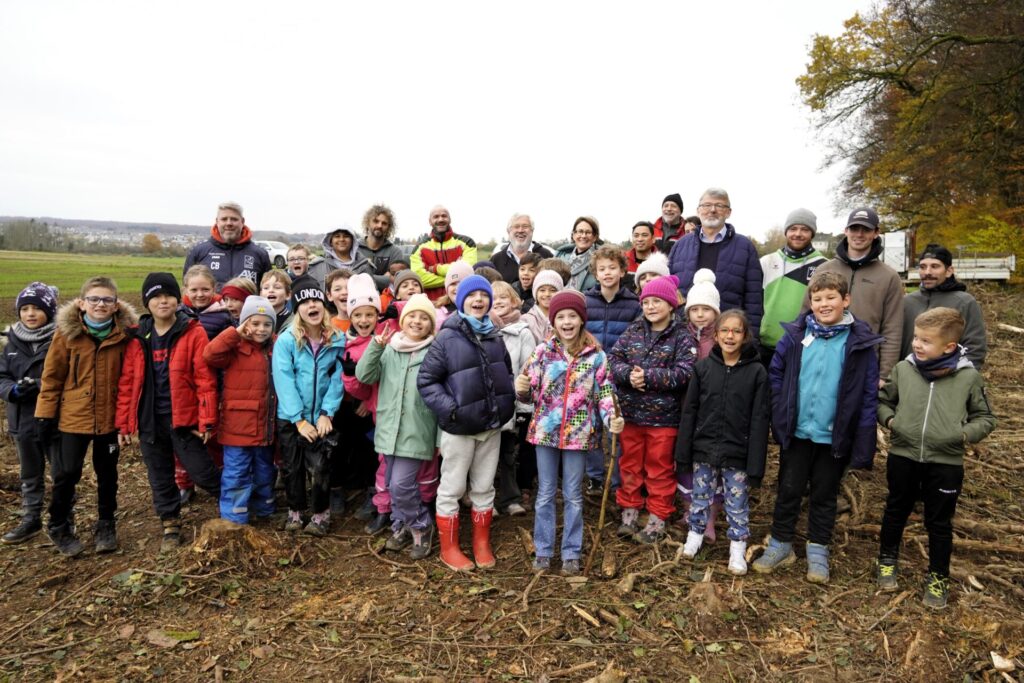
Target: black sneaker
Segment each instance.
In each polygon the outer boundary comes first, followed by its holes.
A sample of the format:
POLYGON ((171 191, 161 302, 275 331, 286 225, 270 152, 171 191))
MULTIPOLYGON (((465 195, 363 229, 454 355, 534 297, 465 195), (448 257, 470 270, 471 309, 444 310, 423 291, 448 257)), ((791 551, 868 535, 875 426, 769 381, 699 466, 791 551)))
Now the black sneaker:
POLYGON ((99 554, 113 552, 117 550, 116 528, 114 520, 98 520, 96 524, 94 536, 95 544, 95 552, 99 554))
POLYGON ((329 508, 332 515, 340 515, 344 514, 345 508, 345 493, 343 488, 334 488, 330 490, 330 497, 329 508))
POLYGON ((888 592, 897 590, 898 586, 897 577, 897 563, 895 559, 889 558, 882 558, 878 560, 876 572, 876 580, 879 591, 888 592))
POLYGON ((47 531, 48 536, 60 553, 68 557, 74 557, 80 554, 85 550, 84 546, 74 533, 70 530, 67 524, 61 526, 49 529, 47 531))
POLYGON ((922 601, 925 606, 935 609, 943 609, 947 606, 949 589, 949 578, 941 576, 934 572, 929 572, 925 580, 925 586, 922 601))
POLYGON ((27 541, 39 533, 42 529, 42 525, 40 519, 36 517, 25 516, 21 520, 17 527, 3 535, 2 542, 9 545, 18 544, 27 541))
POLYGON ((186 488, 184 489, 179 489, 179 499, 181 507, 185 507, 190 505, 193 500, 195 496, 195 488, 186 488))
POLYGON ((588 479, 585 487, 584 494, 588 497, 599 497, 603 495, 603 480, 588 479))
POLYGON ((413 542, 410 553, 411 560, 420 560, 429 556, 432 550, 432 543, 434 532, 434 527, 432 523, 426 529, 420 530, 412 530, 413 542))
POLYGON ((171 519, 169 520, 164 520, 162 524, 163 529, 159 553, 163 555, 171 553, 177 550, 181 544, 181 525, 179 519, 171 519))
POLYGON ((376 507, 372 500, 375 493, 375 489, 369 489, 365 498, 361 506, 356 511, 353 516, 358 520, 368 522, 372 520, 377 514, 376 507))
POLYGON ((378 514, 364 527, 364 531, 372 536, 378 534, 386 529, 390 529, 391 523, 391 517, 390 513, 384 513, 382 514, 378 514))
POLYGON ((403 526, 389 536, 385 544, 385 548, 390 551, 400 551, 413 543, 413 538, 410 528, 403 526))

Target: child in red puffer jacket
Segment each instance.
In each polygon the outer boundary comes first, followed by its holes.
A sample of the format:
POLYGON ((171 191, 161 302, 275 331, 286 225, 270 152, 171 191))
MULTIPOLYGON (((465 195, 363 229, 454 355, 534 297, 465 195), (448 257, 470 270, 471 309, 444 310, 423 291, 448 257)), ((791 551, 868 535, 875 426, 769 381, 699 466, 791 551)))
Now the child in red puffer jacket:
POLYGON ((227 328, 211 341, 203 351, 203 358, 210 367, 223 370, 223 383, 218 440, 223 447, 224 465, 221 475, 220 510, 222 518, 240 524, 248 524, 250 508, 258 518, 267 518, 275 511, 273 487, 275 475, 273 456, 274 421, 276 413, 276 399, 271 378, 271 362, 276 316, 272 304, 264 297, 252 296, 246 299, 241 312, 239 326, 227 328))

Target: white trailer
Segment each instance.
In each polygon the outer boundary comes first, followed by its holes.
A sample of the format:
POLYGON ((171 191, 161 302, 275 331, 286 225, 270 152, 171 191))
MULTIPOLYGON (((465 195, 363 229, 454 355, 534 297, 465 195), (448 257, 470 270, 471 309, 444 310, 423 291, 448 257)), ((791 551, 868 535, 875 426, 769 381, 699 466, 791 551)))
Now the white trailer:
MULTIPOLYGON (((979 252, 967 248, 955 246, 949 249, 954 254, 953 265, 957 278, 964 281, 988 280, 993 281, 1008 281, 1016 268, 1016 255, 1011 253, 1003 254, 995 254, 979 252)), ((915 238, 911 231, 904 230, 885 232, 881 235, 883 242, 882 260, 895 269, 905 281, 915 282, 920 279, 916 264, 915 238)))

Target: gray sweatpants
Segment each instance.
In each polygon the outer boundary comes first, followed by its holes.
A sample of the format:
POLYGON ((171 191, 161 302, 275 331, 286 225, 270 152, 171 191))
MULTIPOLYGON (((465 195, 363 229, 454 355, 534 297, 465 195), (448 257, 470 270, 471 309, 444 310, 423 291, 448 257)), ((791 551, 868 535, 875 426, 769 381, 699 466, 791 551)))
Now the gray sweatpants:
POLYGON ((459 512, 458 501, 466 492, 467 476, 469 480, 469 494, 474 510, 485 511, 493 508, 495 494, 494 481, 499 458, 500 444, 500 430, 493 430, 485 435, 463 436, 441 432, 440 442, 441 464, 441 474, 436 501, 436 514, 446 517, 456 516, 459 512))

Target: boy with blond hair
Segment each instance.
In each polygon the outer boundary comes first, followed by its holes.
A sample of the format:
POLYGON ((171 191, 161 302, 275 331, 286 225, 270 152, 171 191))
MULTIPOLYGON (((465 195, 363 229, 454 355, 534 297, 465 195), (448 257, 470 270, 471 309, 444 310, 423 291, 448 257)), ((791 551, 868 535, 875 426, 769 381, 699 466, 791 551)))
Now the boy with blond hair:
POLYGON ((966 446, 980 441, 994 430, 995 420, 985 393, 984 382, 959 343, 965 327, 964 317, 953 308, 937 307, 920 314, 914 321, 912 353, 894 367, 879 396, 878 423, 892 430, 887 467, 888 495, 881 528, 877 578, 880 590, 897 589, 896 567, 903 531, 909 515, 918 499, 924 502, 924 519, 929 539, 929 567, 922 601, 927 606, 938 609, 945 607, 948 599, 949 571, 953 537, 952 521, 964 478, 963 458, 966 446))

